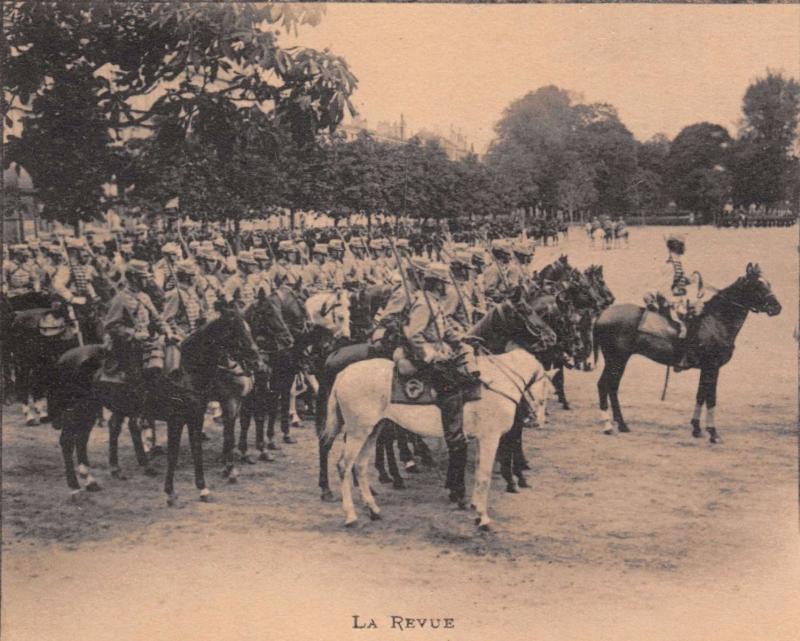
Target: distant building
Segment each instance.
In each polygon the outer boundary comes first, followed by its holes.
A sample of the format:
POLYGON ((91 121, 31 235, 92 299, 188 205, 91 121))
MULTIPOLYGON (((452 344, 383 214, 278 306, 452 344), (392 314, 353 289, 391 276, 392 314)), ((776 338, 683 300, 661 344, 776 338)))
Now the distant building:
POLYGON ((3 171, 3 197, 2 202, 3 238, 6 243, 15 243, 38 235, 39 208, 35 189, 31 178, 27 171, 15 163, 11 163, 10 167, 3 171))
POLYGON ((366 119, 361 117, 356 117, 338 127, 338 131, 342 133, 348 141, 354 140, 362 132, 368 133, 378 141, 393 143, 401 143, 408 139, 416 136, 423 141, 438 141, 451 160, 458 160, 474 152, 474 146, 469 143, 465 135, 451 125, 448 134, 444 134, 439 130, 422 130, 415 132, 411 132, 408 127, 402 113, 398 122, 379 121, 374 128, 370 128, 366 119))

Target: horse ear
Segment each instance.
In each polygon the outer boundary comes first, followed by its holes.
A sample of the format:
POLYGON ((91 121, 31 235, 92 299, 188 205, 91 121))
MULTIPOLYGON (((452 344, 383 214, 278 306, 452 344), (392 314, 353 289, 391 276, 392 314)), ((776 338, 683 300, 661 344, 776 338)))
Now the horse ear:
POLYGON ((753 270, 753 265, 750 261, 747 265, 746 269, 746 273, 748 276, 752 274, 753 270))

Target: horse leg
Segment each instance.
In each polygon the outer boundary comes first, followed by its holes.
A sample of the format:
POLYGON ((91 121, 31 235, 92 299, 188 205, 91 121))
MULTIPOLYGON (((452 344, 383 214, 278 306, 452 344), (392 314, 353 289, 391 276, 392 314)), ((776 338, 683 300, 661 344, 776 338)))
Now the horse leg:
POLYGON ((164 490, 167 495, 167 505, 171 507, 179 507, 178 498, 174 490, 174 476, 178 461, 179 456, 180 444, 184 424, 183 419, 170 418, 167 422, 167 469, 164 490))
POLYGON ((369 462, 370 454, 375 448, 377 438, 379 433, 384 426, 379 422, 367 439, 364 442, 357 456, 356 461, 358 468, 358 473, 360 481, 359 486, 362 498, 368 508, 371 520, 381 520, 380 509, 375 500, 369 481, 369 462))
POLYGON ((128 419, 128 427, 137 462, 143 469, 145 475, 153 477, 157 475, 157 471, 152 466, 150 458, 148 457, 144 447, 139 417, 135 416, 128 419))
POLYGON ((247 446, 249 428, 253 413, 255 403, 252 391, 246 398, 242 399, 239 413, 240 427, 240 432, 238 448, 240 460, 247 464, 255 464, 255 459, 247 453, 248 445, 247 446))
POLYGON ((282 391, 279 397, 280 407, 280 414, 281 430, 283 434, 283 439, 284 443, 295 443, 294 439, 289 435, 290 427, 290 409, 293 396, 291 387, 288 387, 282 391))
POLYGON ((712 444, 721 442, 715 426, 716 391, 719 373, 719 368, 714 368, 709 370, 708 383, 706 390, 706 430, 709 435, 709 439, 712 444))
POLYGON ((557 368, 555 375, 553 375, 552 382, 557 394, 558 399, 564 410, 570 410, 571 408, 565 394, 565 377, 563 364, 557 368))
POLYGON ((267 450, 278 450, 281 448, 274 442, 275 426, 278 412, 280 392, 274 391, 269 392, 268 403, 267 446, 267 450))
POLYGON ((406 430, 398 426, 395 431, 395 435, 398 447, 401 462, 403 462, 405 470, 411 473, 416 473, 418 472, 415 459, 409 447, 408 440, 410 433, 406 430))
POLYGON ((387 448, 388 429, 383 429, 379 434, 376 440, 375 457, 375 467, 379 474, 379 482, 388 484, 392 482, 392 478, 387 474, 384 461, 387 448))
POLYGON ((223 413, 223 460, 224 464, 223 477, 227 478, 229 483, 233 484, 238 482, 238 471, 235 465, 234 456, 235 430, 236 413, 229 398, 225 403, 221 402, 223 413))
POLYGON ((59 439, 59 443, 61 448, 64 461, 68 487, 72 490, 72 495, 74 496, 82 490, 75 471, 73 455, 75 447, 75 434, 76 426, 73 420, 66 420, 63 425, 59 439))
POLYGON ((210 501, 210 491, 206 485, 204 474, 202 443, 201 433, 203 424, 204 412, 202 409, 197 415, 190 419, 187 426, 194 469, 195 481, 196 488, 200 491, 200 500, 204 502, 210 501))
POLYGON ((385 449, 387 464, 394 489, 405 489, 405 483, 397 464, 394 447, 394 443, 397 433, 401 428, 393 423, 389 422, 380 433, 380 437, 385 436, 385 449))
POLYGON ((614 426, 609 413, 608 399, 609 397, 609 382, 611 366, 610 360, 606 357, 604 352, 604 369, 597 383, 600 409, 604 424, 603 432, 608 435, 614 434, 614 426))
POLYGON ((263 396, 260 396, 258 401, 255 404, 254 415, 256 438, 256 448, 259 452, 259 460, 269 462, 274 461, 274 456, 265 448, 265 423, 267 415, 267 392, 265 391, 263 396))
POLYGON ((491 483, 492 469, 499 441, 499 435, 490 435, 479 440, 479 455, 477 463, 472 496, 472 503, 476 508, 478 515, 475 523, 483 530, 488 530, 491 522, 488 513, 488 495, 491 483))
POLYGON ((696 402, 690 423, 692 427, 692 431, 691 433, 694 438, 698 438, 702 437, 702 432, 700 422, 703 406, 706 402, 707 376, 707 370, 702 369, 699 377, 698 386, 696 397, 696 402))
POLYGON ((77 434, 76 439, 77 457, 79 465, 78 469, 80 477, 86 480, 86 490, 90 492, 96 492, 101 490, 101 487, 91 472, 88 454, 88 441, 93 427, 96 414, 93 410, 85 414, 86 422, 83 428, 77 434))
POLYGON ((616 363, 616 367, 612 370, 613 374, 609 384, 610 397, 614 420, 616 421, 620 433, 625 433, 630 431, 623 418, 618 397, 618 392, 622 377, 624 373, 628 359, 628 357, 619 359, 616 363))
POLYGON ((124 421, 124 417, 117 413, 113 413, 109 421, 108 426, 109 430, 108 434, 109 442, 109 464, 112 477, 121 480, 127 480, 127 478, 119 467, 118 452, 118 440, 122 429, 122 425, 124 421))
POLYGON ((291 427, 298 427, 301 425, 301 421, 297 411, 297 397, 298 397, 296 381, 296 376, 292 383, 289 394, 289 402, 288 415, 291 427))
POLYGON ((511 433, 509 432, 501 436, 499 443, 497 454, 500 464, 500 472, 502 477, 506 483, 506 491, 509 493, 519 493, 512 474, 512 456, 511 433))
POLYGON ((349 527, 354 525, 358 519, 353 502, 353 467, 364 445, 365 439, 356 437, 354 432, 348 432, 348 438, 345 439, 341 462, 342 478, 341 488, 342 494, 342 503, 345 514, 345 525, 349 527))

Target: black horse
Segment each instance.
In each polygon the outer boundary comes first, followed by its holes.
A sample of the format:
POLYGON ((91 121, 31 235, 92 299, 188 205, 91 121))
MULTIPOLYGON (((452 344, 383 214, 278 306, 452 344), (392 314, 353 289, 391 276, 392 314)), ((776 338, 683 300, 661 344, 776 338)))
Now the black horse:
POLYGON ((102 345, 88 345, 69 350, 58 360, 55 383, 48 392, 48 409, 55 427, 62 430, 60 442, 64 459, 68 485, 75 495, 81 488, 74 470, 73 452, 76 447, 84 447, 100 409, 104 406, 124 416, 147 416, 166 421, 168 429, 168 466, 165 485, 169 506, 177 505, 177 498, 173 485, 183 427, 188 426, 195 472, 195 482, 203 500, 208 500, 209 492, 205 483, 202 459, 201 433, 206 406, 210 400, 218 400, 223 406, 225 475, 231 480, 237 479, 233 459, 234 423, 242 396, 252 383, 240 366, 252 366, 258 362, 259 357, 247 323, 235 309, 222 309, 220 317, 200 327, 182 343, 180 369, 160 378, 157 385, 149 384, 146 389, 137 381, 110 382, 103 380, 102 371, 109 355, 102 345))
MULTIPOLYGON (((781 306, 757 264, 749 263, 745 275, 726 288, 718 291, 705 305, 688 351, 690 367, 701 370, 694 414, 691 420, 693 437, 701 437, 700 415, 703 405, 707 407, 706 426, 712 444, 718 442, 719 438, 714 422, 714 414, 719 369, 729 361, 734 351, 734 342, 749 312, 764 312, 771 316, 779 315, 781 306)), ((667 319, 658 316, 660 323, 646 333, 640 331, 641 322, 646 312, 644 308, 629 304, 612 306, 601 314, 594 328, 594 352, 596 361, 598 347, 603 353, 605 364, 598 385, 600 407, 605 416, 606 433, 613 433, 613 424, 608 412, 608 402, 610 398, 614 421, 621 433, 630 431, 624 420, 619 404, 618 391, 630 355, 641 354, 654 361, 669 366, 678 364, 679 342, 677 332, 667 319)))

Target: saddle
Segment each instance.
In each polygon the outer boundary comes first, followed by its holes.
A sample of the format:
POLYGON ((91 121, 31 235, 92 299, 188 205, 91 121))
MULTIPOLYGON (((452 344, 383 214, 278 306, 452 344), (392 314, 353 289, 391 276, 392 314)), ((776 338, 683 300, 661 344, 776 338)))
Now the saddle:
MULTIPOLYGON (((395 365, 393 369, 390 403, 413 405, 435 405, 437 401, 437 387, 434 382, 435 369, 428 365, 417 364, 403 356, 394 359, 395 365)), ((482 384, 480 380, 469 381, 465 379, 458 384, 462 388, 464 402, 476 401, 481 399, 482 384)))

